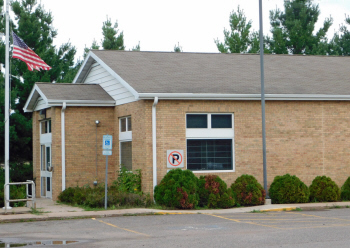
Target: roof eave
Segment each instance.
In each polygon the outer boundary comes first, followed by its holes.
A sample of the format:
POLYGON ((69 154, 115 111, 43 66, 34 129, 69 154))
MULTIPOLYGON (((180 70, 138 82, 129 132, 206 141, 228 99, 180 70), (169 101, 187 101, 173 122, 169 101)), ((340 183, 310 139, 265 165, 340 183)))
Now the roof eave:
MULTIPOLYGON (((196 93, 139 93, 139 99, 154 99, 154 97, 158 97, 158 99, 169 100, 261 100, 261 94, 218 94, 196 93)), ((303 101, 350 101, 350 95, 334 95, 312 94, 265 94, 265 100, 280 100, 303 101)))
POLYGON ((35 103, 36 102, 38 97, 41 96, 47 104, 47 101, 48 103, 46 96, 45 96, 37 85, 38 84, 35 84, 25 104, 23 109, 25 113, 26 112, 32 112, 34 111, 35 103))

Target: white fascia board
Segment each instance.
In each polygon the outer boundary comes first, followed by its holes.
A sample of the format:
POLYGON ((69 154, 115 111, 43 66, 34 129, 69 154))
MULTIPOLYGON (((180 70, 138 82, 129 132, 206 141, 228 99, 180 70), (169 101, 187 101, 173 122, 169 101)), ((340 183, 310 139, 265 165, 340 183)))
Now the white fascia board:
POLYGON ((108 72, 115 78, 127 89, 134 95, 137 100, 139 97, 139 93, 124 80, 113 70, 108 66, 97 56, 92 52, 90 51, 89 55, 98 63, 108 72))
MULTIPOLYGON (((139 99, 154 99, 154 97, 158 97, 159 99, 168 100, 261 100, 261 94, 205 94, 201 93, 197 94, 193 93, 139 93, 139 99)), ((303 101, 350 101, 350 95, 332 95, 310 94, 265 94, 265 100, 280 100, 303 101)))
POLYGON ((62 106, 63 102, 66 102, 66 105, 69 106, 115 106, 115 101, 105 101, 93 100, 95 101, 89 100, 49 100, 48 103, 49 106, 62 106))
POLYGON ((33 112, 35 104, 34 103, 33 108, 29 109, 28 108, 29 104, 33 101, 37 102, 37 99, 33 99, 34 96, 36 92, 42 97, 46 104, 48 104, 48 100, 47 98, 39 88, 37 85, 38 84, 35 84, 28 98, 27 99, 26 103, 23 109, 25 113, 26 112, 33 112))

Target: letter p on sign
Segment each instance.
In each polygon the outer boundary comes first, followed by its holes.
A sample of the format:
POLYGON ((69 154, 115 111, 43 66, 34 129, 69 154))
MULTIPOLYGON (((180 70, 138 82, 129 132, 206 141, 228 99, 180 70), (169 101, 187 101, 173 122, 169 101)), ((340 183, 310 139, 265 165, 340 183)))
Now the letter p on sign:
POLYGON ((183 168, 184 166, 183 159, 184 161, 183 150, 167 150, 167 168, 183 168))

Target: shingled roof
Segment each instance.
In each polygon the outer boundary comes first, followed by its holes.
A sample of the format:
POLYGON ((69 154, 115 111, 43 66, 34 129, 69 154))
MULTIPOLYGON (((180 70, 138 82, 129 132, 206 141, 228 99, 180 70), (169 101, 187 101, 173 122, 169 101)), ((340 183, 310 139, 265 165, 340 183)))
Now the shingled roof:
POLYGON ((80 100, 103 101, 107 101, 109 100, 114 102, 113 98, 99 85, 95 84, 81 84, 59 83, 52 84, 50 83, 36 83, 38 87, 48 100, 62 100, 66 101, 73 100, 80 100))
POLYGON ((25 112, 29 112, 33 111, 37 102, 40 97, 42 98, 44 102, 46 107, 57 106, 62 106, 64 101, 68 106, 115 106, 115 101, 100 85, 92 84, 81 84, 59 83, 36 83, 33 88, 29 97, 28 98, 24 108, 25 112))
MULTIPOLYGON (((185 53, 163 52, 140 52, 93 50, 92 53, 100 59, 107 66, 116 73, 138 93, 170 93, 219 94, 260 94, 260 56, 255 54, 231 54, 209 53, 185 53)), ((333 95, 350 95, 350 85, 349 81, 350 75, 350 57, 316 56, 288 55, 265 55, 265 94, 310 94, 333 95)), ((85 75, 83 71, 76 79, 77 83, 82 82, 85 75)))

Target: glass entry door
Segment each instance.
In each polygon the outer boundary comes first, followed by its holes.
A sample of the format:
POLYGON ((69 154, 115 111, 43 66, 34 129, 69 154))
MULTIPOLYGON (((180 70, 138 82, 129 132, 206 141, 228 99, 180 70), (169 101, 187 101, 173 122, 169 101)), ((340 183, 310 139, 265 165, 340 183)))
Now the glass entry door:
POLYGON ((43 144, 45 145, 41 145, 41 182, 40 181, 41 189, 41 196, 44 197, 48 198, 52 198, 52 181, 51 160, 51 144, 43 144))

